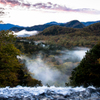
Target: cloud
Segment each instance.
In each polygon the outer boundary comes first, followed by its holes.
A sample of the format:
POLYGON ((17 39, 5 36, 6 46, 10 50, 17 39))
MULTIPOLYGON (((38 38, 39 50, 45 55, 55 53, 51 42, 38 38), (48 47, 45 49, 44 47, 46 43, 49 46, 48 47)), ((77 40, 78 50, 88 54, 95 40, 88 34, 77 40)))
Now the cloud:
POLYGON ((1 16, 5 15, 4 8, 1 8, 0 6, 0 16, 1 16))
POLYGON ((21 30, 23 31, 15 32, 13 33, 16 35, 18 36, 16 37, 28 37, 34 35, 36 35, 40 32, 36 31, 31 31, 21 30))
POLYGON ((16 0, 1 0, 0 3, 5 5, 9 5, 13 7, 14 6, 20 5, 20 2, 16 0))
POLYGON ((92 9, 87 8, 79 9, 75 9, 69 8, 65 6, 60 5, 51 3, 52 2, 42 3, 37 3, 33 4, 28 2, 24 2, 23 0, 18 1, 20 0, 1 0, 0 3, 6 5, 10 5, 12 7, 17 6, 31 8, 31 9, 34 8, 32 9, 43 10, 47 10, 45 11, 49 10, 50 12, 50 10, 56 12, 63 12, 61 11, 68 12, 74 12, 83 13, 96 14, 100 14, 100 11, 92 9))

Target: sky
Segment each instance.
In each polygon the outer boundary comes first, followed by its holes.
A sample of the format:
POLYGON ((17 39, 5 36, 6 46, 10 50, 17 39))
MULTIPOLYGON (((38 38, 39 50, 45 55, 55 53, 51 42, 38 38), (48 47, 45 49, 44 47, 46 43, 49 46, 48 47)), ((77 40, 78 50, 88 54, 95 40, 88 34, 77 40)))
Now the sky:
POLYGON ((60 23, 64 23, 68 22, 72 20, 78 20, 82 22, 91 21, 95 21, 100 20, 100 0, 0 0, 0 22, 1 20, 5 23, 9 23, 22 26, 31 26, 38 25, 46 23, 53 21, 59 22, 60 23))

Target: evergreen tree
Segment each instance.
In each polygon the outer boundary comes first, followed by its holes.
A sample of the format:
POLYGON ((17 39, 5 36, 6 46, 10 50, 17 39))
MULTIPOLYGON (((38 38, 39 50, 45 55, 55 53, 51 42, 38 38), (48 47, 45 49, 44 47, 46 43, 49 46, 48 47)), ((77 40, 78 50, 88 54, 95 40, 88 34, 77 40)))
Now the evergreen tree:
POLYGON ((100 86, 100 42, 98 43, 89 51, 88 50, 85 56, 80 63, 78 67, 75 68, 72 72, 72 76, 70 78, 70 84, 74 86, 82 86, 80 85, 87 86, 91 85, 96 86, 100 86))

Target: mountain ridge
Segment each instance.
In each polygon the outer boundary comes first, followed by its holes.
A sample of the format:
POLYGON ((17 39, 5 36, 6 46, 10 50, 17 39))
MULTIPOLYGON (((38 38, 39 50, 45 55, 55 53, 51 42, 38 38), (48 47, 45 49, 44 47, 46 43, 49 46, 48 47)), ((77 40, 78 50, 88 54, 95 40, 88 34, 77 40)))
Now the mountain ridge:
POLYGON ((52 22, 41 25, 37 25, 30 27, 21 27, 23 28, 19 27, 14 27, 9 30, 14 31, 20 31, 24 29, 27 31, 34 31, 34 30, 38 31, 42 31, 47 28, 54 25, 57 25, 65 27, 76 28, 82 28, 86 26, 77 20, 73 20, 67 23, 62 23, 52 22))
POLYGON ((100 20, 98 21, 92 21, 84 22, 80 22, 82 23, 86 26, 88 26, 92 24, 100 22, 100 20))
POLYGON ((4 24, 0 23, 0 31, 3 30, 8 30, 13 27, 20 27, 22 26, 11 24, 10 23, 4 24))
POLYGON ((100 23, 96 23, 92 24, 86 27, 79 29, 81 28, 77 28, 65 27, 57 25, 52 26, 45 29, 37 35, 46 35, 44 36, 51 35, 56 35, 67 34, 71 36, 77 35, 78 37, 78 35, 83 36, 88 36, 89 35, 94 36, 92 35, 100 36, 100 23))
POLYGON ((77 20, 73 20, 69 22, 62 25, 60 26, 63 26, 73 28, 82 28, 86 26, 77 20))
POLYGON ((27 31, 33 31, 34 30, 39 31, 43 31, 44 29, 54 25, 57 25, 65 27, 79 28, 82 28, 86 26, 88 26, 92 24, 100 22, 100 21, 92 21, 84 22, 80 22, 77 20, 72 20, 72 21, 64 23, 59 23, 54 21, 46 23, 42 25, 35 25, 30 27, 26 27, 12 24, 9 23, 5 24, 1 23, 0 26, 0 31, 3 30, 8 30, 17 32, 22 30, 25 29, 27 31), (74 23, 75 22, 77 23, 74 23))

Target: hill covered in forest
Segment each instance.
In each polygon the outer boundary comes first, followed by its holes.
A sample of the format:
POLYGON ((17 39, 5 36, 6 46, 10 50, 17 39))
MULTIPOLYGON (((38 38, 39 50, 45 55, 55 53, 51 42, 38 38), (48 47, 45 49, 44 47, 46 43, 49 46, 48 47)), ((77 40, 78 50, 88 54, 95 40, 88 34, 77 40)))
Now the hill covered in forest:
POLYGON ((48 43, 53 44, 54 44, 67 47, 68 48, 70 48, 74 46, 90 47, 90 48, 94 46, 100 39, 100 23, 94 23, 96 24, 92 24, 86 27, 80 29, 74 28, 63 27, 58 25, 54 25, 45 29, 41 32, 35 36, 27 37, 27 39, 35 40, 35 41, 39 40, 43 40, 48 43))
MULTIPOLYGON (((100 23, 97 23, 90 25, 81 29, 77 28, 79 29, 73 28, 64 27, 56 25, 49 27, 45 29, 41 32, 40 33, 39 35, 59 35, 63 34, 74 35, 72 36, 77 35, 78 37, 78 35, 82 36, 83 34, 84 36, 91 35, 98 35, 99 37, 100 33, 100 23)), ((70 23, 69 22, 69 24, 70 24, 70 23)))
POLYGON ((73 28, 82 28, 86 26, 77 20, 72 20, 74 21, 71 21, 62 25, 62 24, 59 26, 63 26, 73 28))
POLYGON ((56 25, 54 25, 45 29, 41 32, 40 33, 39 35, 46 35, 44 36, 49 35, 54 35, 67 34, 72 33, 76 31, 77 31, 77 29, 64 27, 56 25))

